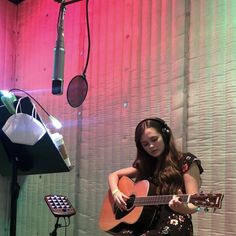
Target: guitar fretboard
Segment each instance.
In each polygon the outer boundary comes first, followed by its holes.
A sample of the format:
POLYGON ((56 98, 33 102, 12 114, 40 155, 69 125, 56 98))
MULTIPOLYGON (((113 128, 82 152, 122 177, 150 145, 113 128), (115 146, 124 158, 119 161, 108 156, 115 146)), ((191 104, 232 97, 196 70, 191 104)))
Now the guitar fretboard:
MULTIPOLYGON (((140 197, 136 197, 134 203, 135 206, 155 205, 168 204, 169 202, 173 197, 173 195, 160 195, 156 196, 152 196, 140 197)), ((189 202, 191 195, 185 194, 181 195, 178 195, 181 201, 182 202, 186 203, 189 202)))

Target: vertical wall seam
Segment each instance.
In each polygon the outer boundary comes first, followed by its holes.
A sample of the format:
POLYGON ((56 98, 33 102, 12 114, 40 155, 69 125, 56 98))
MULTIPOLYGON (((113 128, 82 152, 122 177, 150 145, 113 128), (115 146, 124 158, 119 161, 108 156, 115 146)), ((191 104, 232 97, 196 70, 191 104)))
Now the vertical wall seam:
POLYGON ((189 50, 190 26, 190 15, 191 17, 190 11, 191 7, 190 9, 191 0, 185 0, 185 27, 184 46, 184 82, 183 86, 184 86, 183 90, 184 94, 183 109, 183 137, 182 150, 185 151, 187 150, 188 130, 188 107, 189 91, 189 87, 188 89, 189 83, 189 50))

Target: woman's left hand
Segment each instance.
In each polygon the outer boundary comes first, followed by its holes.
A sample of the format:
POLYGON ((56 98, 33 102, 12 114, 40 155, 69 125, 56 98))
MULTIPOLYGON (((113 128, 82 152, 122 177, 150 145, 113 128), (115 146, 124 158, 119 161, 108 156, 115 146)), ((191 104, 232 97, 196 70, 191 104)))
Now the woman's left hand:
POLYGON ((173 195, 173 197, 169 202, 169 206, 172 210, 177 211, 178 211, 178 210, 183 204, 183 202, 181 202, 179 197, 178 195, 182 194, 182 191, 180 190, 179 189, 177 195, 173 195))

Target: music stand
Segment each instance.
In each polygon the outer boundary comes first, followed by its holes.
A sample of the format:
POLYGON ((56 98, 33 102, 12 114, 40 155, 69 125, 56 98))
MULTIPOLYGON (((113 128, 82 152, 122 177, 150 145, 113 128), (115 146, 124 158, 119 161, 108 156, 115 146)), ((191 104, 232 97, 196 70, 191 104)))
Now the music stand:
MULTIPOLYGON (((61 227, 62 227, 59 223, 59 218, 62 217, 68 217, 69 220, 69 217, 76 214, 76 212, 69 200, 66 196, 62 195, 51 194, 45 196, 44 199, 47 204, 49 208, 53 214, 57 219, 54 229, 50 235, 51 236, 56 236, 57 234, 57 229, 61 227)), ((66 227, 70 225, 65 225, 64 227, 66 227)))
MULTIPOLYGON (((11 176, 11 198, 10 231, 10 236, 15 236, 16 234, 17 203, 20 187, 17 181, 18 175, 22 175, 45 174, 50 173, 69 172, 70 170, 67 166, 63 159, 63 158, 48 133, 47 133, 33 146, 12 143, 2 130, 2 128, 7 120, 11 115, 6 108, 0 101, 0 164, 0 174, 3 176, 11 176)), ((22 112, 26 113, 31 115, 33 107, 32 103, 28 97, 21 99, 21 106, 22 112)), ((42 122, 39 116, 37 115, 38 120, 42 122)))

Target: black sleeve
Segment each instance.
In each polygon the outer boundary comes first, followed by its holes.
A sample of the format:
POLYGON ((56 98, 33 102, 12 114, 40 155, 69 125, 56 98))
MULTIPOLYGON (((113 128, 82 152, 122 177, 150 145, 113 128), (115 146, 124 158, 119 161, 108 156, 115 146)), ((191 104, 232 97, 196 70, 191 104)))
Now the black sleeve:
POLYGON ((183 156, 181 165, 182 163, 181 169, 182 167, 182 173, 184 173, 188 171, 193 162, 195 162, 197 165, 199 169, 200 173, 201 174, 202 174, 204 170, 201 165, 201 161, 194 155, 191 153, 185 153, 183 156))

